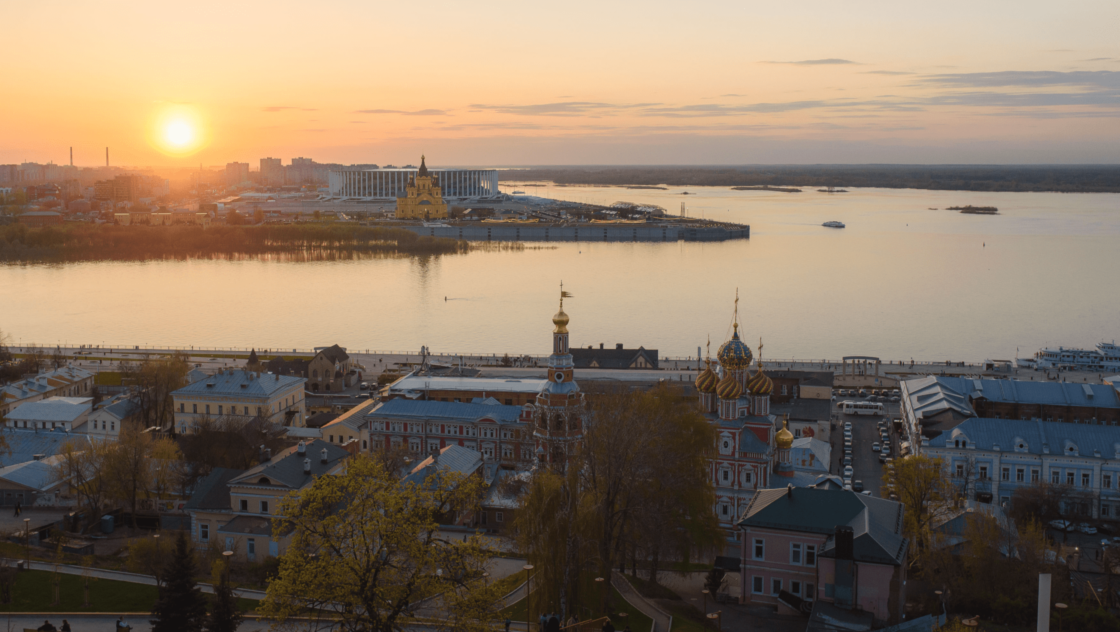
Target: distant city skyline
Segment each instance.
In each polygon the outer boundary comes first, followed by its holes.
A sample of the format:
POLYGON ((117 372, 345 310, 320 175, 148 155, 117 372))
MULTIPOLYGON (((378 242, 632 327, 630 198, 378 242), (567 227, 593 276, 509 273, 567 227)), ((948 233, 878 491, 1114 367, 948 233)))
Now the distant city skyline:
POLYGON ((222 4, 206 0, 182 7, 125 1, 110 12, 97 5, 16 4, 3 9, 9 49, 29 53, 6 69, 7 98, 0 102, 0 164, 28 162, 67 164, 72 146, 76 165, 101 166, 108 145, 114 165, 192 166, 247 162, 257 168, 260 158, 308 156, 325 163, 416 163, 423 152, 437 165, 929 163, 1120 163, 1120 46, 1115 39, 1120 3, 1094 0, 975 3, 955 0, 930 5, 811 1, 776 4, 719 2, 567 3, 562 9, 508 2, 466 4, 431 0, 420 10, 404 3, 327 2, 314 5, 222 4))

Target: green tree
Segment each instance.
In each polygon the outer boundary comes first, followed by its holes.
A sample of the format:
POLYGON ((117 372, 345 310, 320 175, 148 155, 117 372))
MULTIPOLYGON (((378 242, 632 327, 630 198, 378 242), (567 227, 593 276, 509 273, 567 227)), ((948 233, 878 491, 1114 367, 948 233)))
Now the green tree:
POLYGON ((914 554, 910 556, 910 565, 920 564, 932 549, 931 543, 933 538, 932 526, 941 522, 950 514, 957 497, 957 491, 944 470, 942 460, 917 455, 894 462, 893 470, 885 470, 883 477, 884 486, 891 486, 904 506, 904 533, 910 540, 914 554))
POLYGON ((197 570, 193 552, 189 545, 185 532, 180 532, 176 542, 174 552, 166 571, 165 583, 153 607, 151 623, 153 632, 202 632, 206 620, 206 599, 197 586, 195 580, 197 570))
POLYGON ((343 474, 320 477, 308 488, 283 499, 273 532, 291 532, 291 539, 258 612, 279 627, 297 617, 317 618, 327 616, 344 632, 392 632, 412 626, 419 618, 444 617, 447 626, 463 632, 489 632, 498 619, 495 603, 500 596, 484 579, 485 568, 493 554, 479 537, 445 539, 440 536, 439 520, 473 515, 485 484, 478 476, 464 478, 452 473, 436 473, 420 484, 399 482, 379 463, 362 454, 348 460, 343 474), (423 600, 435 597, 434 601, 422 605, 423 600))
POLYGON ((228 576, 224 576, 220 582, 215 585, 215 593, 212 600, 210 612, 206 619, 205 626, 206 632, 236 632, 244 617, 237 604, 232 588, 228 580, 228 576))

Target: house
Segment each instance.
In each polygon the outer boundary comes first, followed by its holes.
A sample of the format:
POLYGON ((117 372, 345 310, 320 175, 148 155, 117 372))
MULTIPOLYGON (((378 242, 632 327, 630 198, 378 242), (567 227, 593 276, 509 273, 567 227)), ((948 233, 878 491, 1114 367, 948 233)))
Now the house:
POLYGON ((140 408, 138 404, 130 398, 128 393, 122 393, 95 406, 84 428, 80 430, 90 435, 105 438, 118 438, 124 423, 133 419, 139 412, 140 408))
MULTIPOLYGON (((482 454, 475 450, 456 445, 449 445, 430 455, 412 468, 402 481, 402 485, 413 485, 425 488, 432 486, 444 475, 454 474, 465 479, 474 476, 484 476, 486 468, 482 454)), ((440 517, 440 523, 459 526, 471 526, 478 521, 477 513, 472 511, 458 511, 458 512, 440 517)))
POLYGON ((368 436, 370 449, 392 449, 407 448, 412 454, 421 455, 436 453, 449 446, 455 445, 479 451, 485 459, 493 460, 508 466, 529 462, 534 457, 531 431, 532 413, 530 406, 508 406, 491 399, 468 403, 396 398, 379 404, 364 414, 366 422, 361 437, 364 446, 368 436))
POLYGON ((505 469, 488 464, 487 468, 493 468, 489 477, 490 483, 481 501, 478 517, 474 526, 481 527, 494 534, 507 534, 512 526, 522 505, 522 495, 526 491, 531 475, 529 470, 522 469, 518 470, 505 469))
POLYGON ((658 369, 659 355, 656 349, 648 350, 643 347, 635 349, 626 349, 620 342, 612 349, 606 349, 601 342, 598 349, 589 346, 585 349, 579 348, 570 349, 575 368, 632 369, 658 369))
POLYGON ((43 430, 5 428, 0 431, 0 435, 8 447, 8 452, 0 454, 0 466, 4 466, 46 459, 59 453, 66 444, 70 443, 80 450, 88 448, 90 441, 87 435, 68 432, 60 429, 41 431, 43 430))
POLYGON ((753 496, 737 526, 742 530, 740 567, 742 575, 740 603, 778 605, 780 613, 785 607, 779 597, 783 591, 803 601, 821 600, 846 610, 860 610, 871 613, 878 622, 893 624, 901 620, 905 601, 906 559, 909 541, 902 534, 904 508, 900 503, 834 488, 827 480, 820 486, 759 490, 753 496))
POLYGON ((246 421, 260 417, 278 425, 289 426, 303 426, 306 418, 304 399, 304 385, 306 381, 302 378, 234 369, 226 369, 173 392, 174 422, 180 433, 186 433, 203 418, 224 418, 246 421))
POLYGON ((10 465, 0 468, 0 505, 13 506, 17 503, 23 507, 53 507, 68 504, 61 496, 66 486, 66 481, 58 478, 54 471, 60 456, 54 456, 10 465))
POLYGON ((52 396, 69 397, 91 396, 93 387, 94 373, 77 367, 67 366, 49 371, 41 372, 36 376, 16 381, 4 386, 0 386, 0 418, 5 416, 13 409, 21 404, 42 400, 52 396))
POLYGON ((356 365, 345 349, 336 344, 329 347, 316 349, 316 354, 308 363, 308 388, 312 393, 327 392, 341 392, 361 379, 356 365))
POLYGON ((43 400, 21 404, 6 415, 6 425, 11 428, 50 430, 54 429, 83 431, 92 407, 92 398, 84 397, 61 397, 55 396, 43 400))
POLYGON ((935 518, 930 527, 934 534, 933 546, 938 549, 949 549, 954 555, 960 554, 967 543, 969 520, 979 516, 993 517, 999 527, 1000 533, 999 550, 1005 556, 1014 550, 1014 544, 1018 538, 1018 533, 1013 520, 997 505, 970 500, 966 500, 950 511, 935 518))
POLYGON ((63 223, 63 218, 60 213, 52 211, 31 211, 20 214, 16 217, 17 221, 22 224, 33 227, 40 227, 52 225, 58 225, 63 223))
POLYGON ((191 517, 191 539, 201 549, 216 543, 225 551, 233 551, 236 558, 252 562, 282 555, 287 542, 286 534, 274 533, 272 519, 278 516, 280 501, 289 494, 307 488, 320 476, 339 473, 350 453, 338 446, 319 441, 310 441, 287 449, 274 456, 266 455, 259 465, 245 471, 217 468, 199 482, 194 493, 184 509, 191 517))
MULTIPOLYGON (((376 400, 367 399, 358 405, 350 409, 326 423, 320 427, 321 436, 329 442, 344 445, 352 442, 361 441, 361 449, 366 452, 369 448, 367 432, 364 437, 362 431, 366 425, 365 415, 373 408, 381 403, 376 400)), ((330 414, 328 413, 320 413, 316 416, 330 414)))

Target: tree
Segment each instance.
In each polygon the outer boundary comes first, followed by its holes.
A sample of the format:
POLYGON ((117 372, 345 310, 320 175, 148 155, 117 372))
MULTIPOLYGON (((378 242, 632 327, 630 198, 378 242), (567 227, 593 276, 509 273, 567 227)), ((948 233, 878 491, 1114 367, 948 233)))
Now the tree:
POLYGON ((162 587, 164 576, 169 564, 166 556, 168 547, 160 542, 161 538, 151 537, 140 537, 132 540, 128 546, 128 556, 126 565, 129 571, 137 574, 150 575, 155 578, 157 587, 162 587))
POLYGON ((133 365, 121 365, 122 379, 136 388, 136 394, 133 400, 138 406, 136 416, 145 428, 150 427, 169 428, 174 435, 174 403, 171 393, 186 385, 189 368, 187 354, 175 353, 169 356, 133 365))
POLYGON ((287 445, 283 438, 284 429, 262 418, 254 418, 247 421, 243 418, 223 416, 217 418, 203 416, 192 424, 192 431, 185 434, 176 435, 176 441, 182 452, 184 460, 189 464, 189 470, 184 475, 188 481, 193 482, 209 474, 214 468, 247 469, 260 463, 260 446, 277 452, 287 445))
POLYGON ((883 479, 885 485, 892 485, 900 501, 904 506, 904 534, 909 538, 915 554, 910 559, 910 564, 914 565, 922 559, 922 555, 931 549, 932 526, 947 517, 952 509, 956 498, 955 489, 945 473, 941 459, 932 459, 923 455, 916 455, 896 462, 892 471, 885 471, 883 479))
POLYGON ((67 481, 70 493, 74 494, 87 518, 92 523, 100 518, 109 496, 109 483, 106 469, 109 455, 117 447, 112 442, 94 441, 85 446, 80 447, 70 440, 61 446, 55 465, 53 474, 56 481, 67 481))
POLYGON ((194 555, 188 544, 185 532, 180 532, 175 545, 173 556, 168 565, 166 573, 166 583, 160 591, 156 602, 153 607, 151 623, 153 632, 202 632, 206 619, 206 599, 195 583, 196 567, 194 555))
POLYGON ((160 492, 168 490, 176 484, 177 462, 183 457, 173 441, 167 438, 156 438, 134 424, 127 424, 122 429, 116 444, 108 448, 103 469, 107 482, 107 488, 111 497, 129 506, 135 528, 135 516, 140 498, 151 498, 152 491, 160 492))
POLYGON ((346 632, 372 631, 392 632, 414 625, 422 614, 420 601, 439 595, 439 615, 447 617, 447 626, 465 632, 488 632, 498 619, 495 601, 501 596, 482 578, 492 554, 480 536, 446 540, 439 535, 439 516, 473 513, 486 484, 477 476, 465 478, 452 473, 436 473, 421 484, 401 483, 374 460, 360 454, 348 460, 343 474, 318 477, 311 486, 282 500, 273 529, 291 533, 289 544, 281 558, 279 572, 270 585, 258 612, 282 625, 296 617, 320 618, 328 610, 333 623, 346 632))
POLYGON ((215 586, 215 593, 211 603, 210 612, 206 619, 205 626, 206 632, 236 632, 244 617, 239 608, 226 574, 215 586))
POLYGON ((258 206, 254 206, 253 211, 253 221, 255 224, 259 224, 263 223, 265 218, 264 213, 258 206))

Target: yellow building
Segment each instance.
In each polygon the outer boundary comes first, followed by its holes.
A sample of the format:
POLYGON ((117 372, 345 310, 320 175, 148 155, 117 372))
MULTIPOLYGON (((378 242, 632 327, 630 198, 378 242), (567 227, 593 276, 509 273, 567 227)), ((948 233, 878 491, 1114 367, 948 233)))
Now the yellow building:
POLYGON ((442 197, 438 176, 430 176, 423 157, 422 162, 415 178, 410 178, 406 188, 406 196, 397 198, 396 219, 418 219, 425 220, 444 219, 448 217, 447 206, 442 197))

